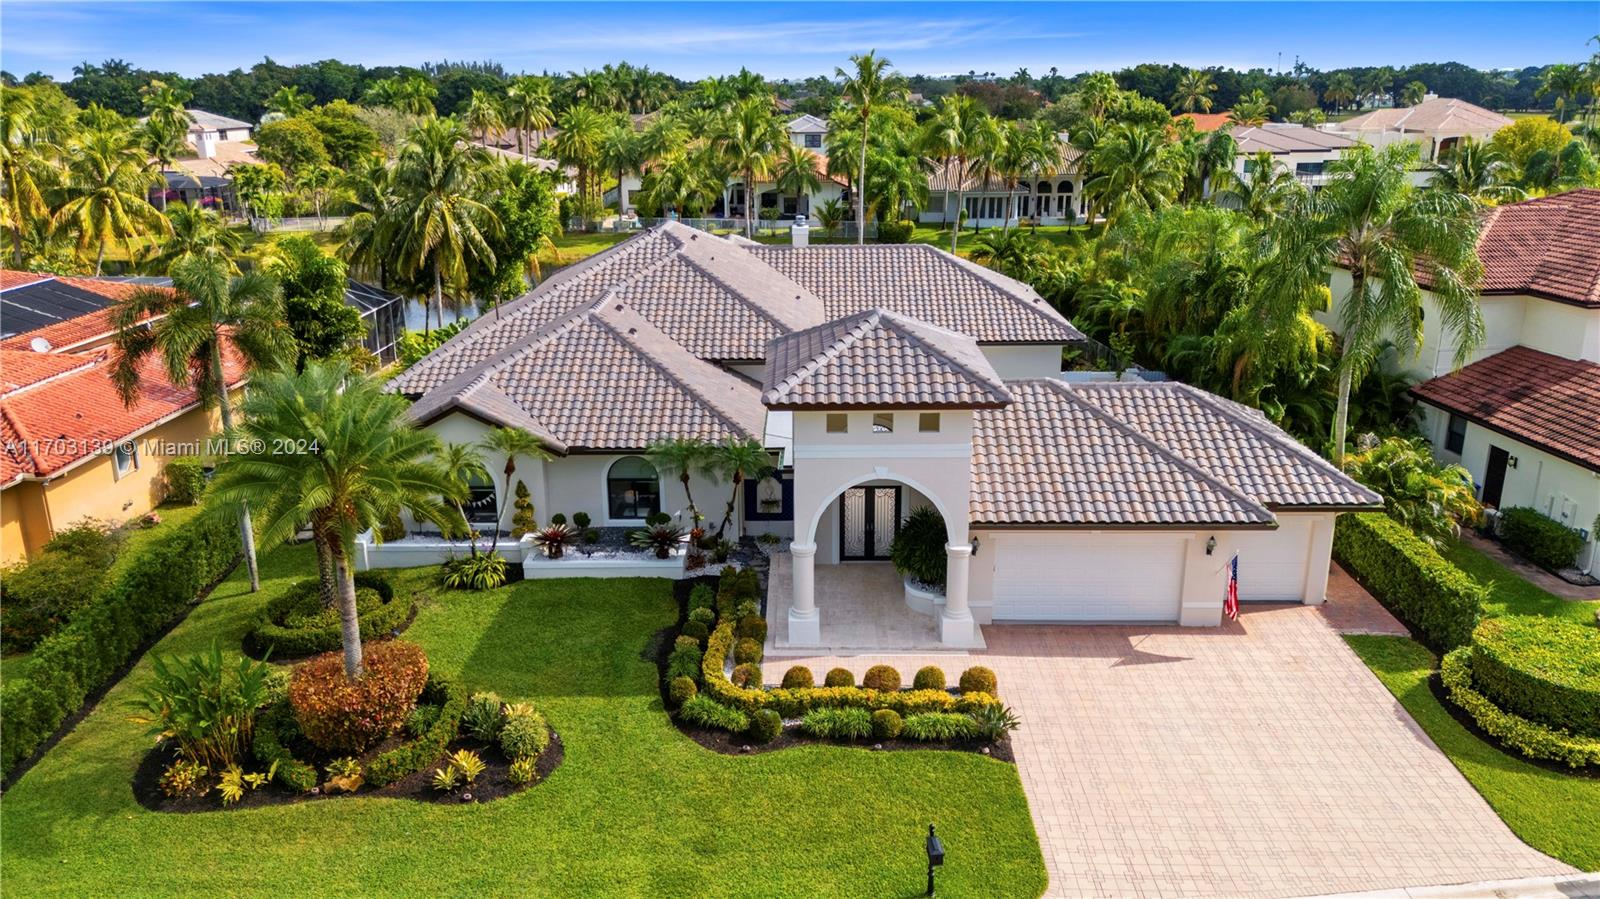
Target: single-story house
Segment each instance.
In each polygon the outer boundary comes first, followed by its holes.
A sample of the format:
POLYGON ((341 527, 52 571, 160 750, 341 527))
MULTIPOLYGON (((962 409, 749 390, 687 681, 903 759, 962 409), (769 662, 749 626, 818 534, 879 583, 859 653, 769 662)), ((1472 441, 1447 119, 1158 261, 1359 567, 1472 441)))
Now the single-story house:
POLYGON ((957 178, 958 164, 954 160, 938 163, 929 173, 929 202, 919 213, 918 220, 924 223, 947 224, 955 220, 956 193, 959 186, 960 202, 967 227, 1002 227, 1009 220, 1013 226, 1025 218, 1043 225, 1070 224, 1083 220, 1087 213, 1088 201, 1082 185, 1086 175, 1082 165, 1083 152, 1069 144, 1065 132, 1060 135, 1060 163, 1050 171, 1033 173, 1013 185, 994 173, 976 173, 970 161, 962 177, 957 178))
POLYGON ((1409 140, 1419 145, 1421 163, 1427 165, 1437 162, 1464 136, 1477 141, 1487 141, 1499 130, 1514 123, 1512 119, 1463 100, 1431 96, 1415 106, 1376 109, 1339 122, 1323 126, 1325 130, 1341 134, 1376 147, 1409 140))
POLYGON ((1259 126, 1234 127, 1231 131, 1239 153, 1235 163, 1235 174, 1242 179, 1250 177, 1257 153, 1264 152, 1270 153, 1276 166, 1295 175, 1302 184, 1314 190, 1325 184, 1328 176, 1324 172, 1327 163, 1339 159, 1345 150, 1357 143, 1355 139, 1341 134, 1289 123, 1269 123, 1259 126))
MULTIPOLYGON (((681 515, 689 503, 683 485, 653 469, 646 450, 662 438, 758 440, 770 451, 778 473, 734 496, 735 528, 784 537, 793 563, 786 627, 790 646, 819 645, 822 618, 835 613, 815 592, 815 567, 882 563, 904 518, 921 505, 939 510, 946 526, 947 587, 941 596, 907 584, 905 605, 935 620, 941 641, 954 647, 975 645, 979 625, 1012 621, 1220 623, 1228 560, 1239 555, 1242 599, 1318 603, 1324 599, 1334 519, 1341 511, 1375 508, 1379 499, 1290 438, 1258 413, 1193 388, 1169 383, 1069 383, 1061 378, 1062 350, 1083 336, 1029 286, 927 245, 766 246, 667 222, 564 270, 493 315, 483 317, 390 383, 413 401, 412 418, 447 440, 477 443, 491 426, 521 427, 541 439, 553 458, 516 464, 540 518, 583 511, 598 525, 635 526, 656 510, 681 515)), ((688 485, 700 510, 720 519, 730 485, 696 474, 688 485)), ((488 483, 480 488, 502 522, 507 499, 488 483)))

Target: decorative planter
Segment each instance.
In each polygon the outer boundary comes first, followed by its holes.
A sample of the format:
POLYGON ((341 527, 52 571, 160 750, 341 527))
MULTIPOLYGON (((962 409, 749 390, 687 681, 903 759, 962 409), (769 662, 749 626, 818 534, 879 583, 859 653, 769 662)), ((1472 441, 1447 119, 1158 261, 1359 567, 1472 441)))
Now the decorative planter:
POLYGON ((903 585, 906 605, 915 612, 931 616, 937 616, 939 610, 945 603, 946 599, 943 591, 920 584, 907 575, 903 580, 903 585))

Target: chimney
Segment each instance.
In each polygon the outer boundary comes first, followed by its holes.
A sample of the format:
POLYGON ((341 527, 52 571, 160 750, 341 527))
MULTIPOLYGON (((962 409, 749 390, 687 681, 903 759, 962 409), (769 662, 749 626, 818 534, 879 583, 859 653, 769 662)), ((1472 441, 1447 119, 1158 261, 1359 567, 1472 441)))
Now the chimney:
POLYGON ((792 245, 796 247, 805 247, 809 245, 809 225, 808 220, 804 217, 797 217, 790 228, 792 245))

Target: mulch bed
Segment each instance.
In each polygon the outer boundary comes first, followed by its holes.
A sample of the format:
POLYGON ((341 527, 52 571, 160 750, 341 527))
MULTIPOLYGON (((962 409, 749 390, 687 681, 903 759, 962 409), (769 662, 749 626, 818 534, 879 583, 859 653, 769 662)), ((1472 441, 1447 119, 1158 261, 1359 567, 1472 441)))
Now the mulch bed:
POLYGON ((1549 771, 1569 776, 1596 780, 1600 780, 1600 766, 1588 766, 1575 768, 1553 760, 1530 758, 1482 729, 1471 715, 1452 700, 1439 672, 1435 670, 1428 678, 1427 683, 1433 695, 1453 718, 1474 736, 1509 758, 1549 771))
MULTIPOLYGON (((225 807, 216 789, 169 798, 161 789, 159 781, 164 771, 178 758, 175 744, 169 741, 148 752, 133 777, 132 790, 137 802, 151 811, 185 813, 223 811, 318 801, 369 798, 395 798, 446 805, 479 804, 512 795, 542 783, 564 760, 564 746, 559 735, 552 731, 550 745, 536 763, 536 777, 530 785, 514 786, 507 780, 511 761, 495 746, 462 737, 451 743, 446 754, 463 748, 477 751, 487 766, 474 785, 443 793, 432 786, 433 771, 442 766, 444 756, 422 770, 382 788, 363 786, 354 793, 322 791, 320 787, 311 793, 294 793, 274 782, 247 792, 240 802, 225 807)), ((365 763, 378 754, 402 743, 406 736, 393 737, 359 757, 365 763)), ((337 755, 331 754, 305 759, 319 768, 337 755)), ((208 787, 214 786, 218 777, 213 773, 204 780, 208 787)))

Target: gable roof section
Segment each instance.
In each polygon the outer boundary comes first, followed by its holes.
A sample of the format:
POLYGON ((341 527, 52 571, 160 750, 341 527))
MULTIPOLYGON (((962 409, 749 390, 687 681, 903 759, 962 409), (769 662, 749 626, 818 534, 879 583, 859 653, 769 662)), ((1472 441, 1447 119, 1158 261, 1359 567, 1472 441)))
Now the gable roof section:
POLYGON ((1600 364, 1569 359, 1517 346, 1466 366, 1455 372, 1416 385, 1409 392, 1419 399, 1502 434, 1537 447, 1592 471, 1600 472, 1600 364))
POLYGON ((1355 145, 1357 141, 1345 135, 1300 125, 1275 123, 1257 127, 1235 128, 1232 132, 1240 154, 1247 155, 1264 150, 1278 155, 1296 152, 1326 152, 1348 148, 1355 145))
POLYGON ((1409 132, 1492 132, 1514 123, 1510 118, 1462 100, 1447 98, 1435 98, 1410 107, 1378 109, 1345 120, 1337 125, 1339 130, 1361 132, 1401 131, 1409 132))
POLYGON ((1232 125, 1231 114, 1227 111, 1212 113, 1198 113, 1188 112, 1175 116, 1174 120, 1186 119, 1194 123, 1195 131, 1199 133, 1207 133, 1232 125))
POLYGON ((1600 189, 1589 188, 1500 206, 1490 212, 1479 239, 1478 252, 1485 271, 1480 291, 1487 294, 1527 294, 1588 307, 1600 307, 1600 212, 1600 189))
POLYGON ((992 408, 1011 402, 1010 394, 973 339, 879 308, 775 339, 768 351, 762 400, 773 409, 820 408, 992 408))
POLYGON ((1028 285, 924 244, 878 245, 750 246, 746 250, 821 299, 828 321, 880 307, 990 344, 1066 343, 1082 340, 1084 336, 1028 285))
POLYGON ((828 132, 827 122, 811 114, 803 114, 787 122, 787 130, 792 133, 813 132, 828 132))

